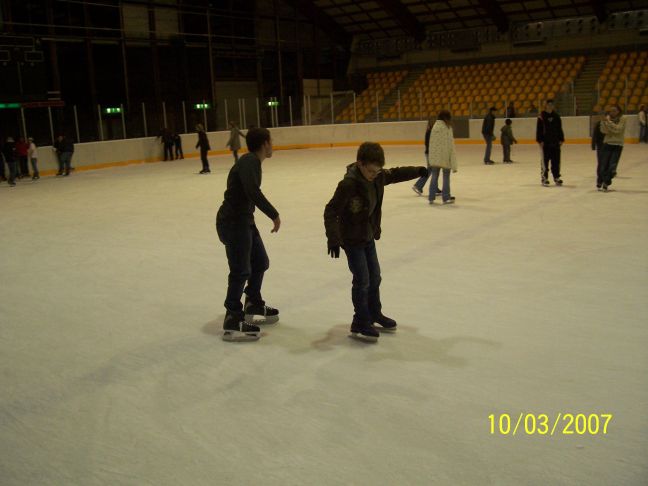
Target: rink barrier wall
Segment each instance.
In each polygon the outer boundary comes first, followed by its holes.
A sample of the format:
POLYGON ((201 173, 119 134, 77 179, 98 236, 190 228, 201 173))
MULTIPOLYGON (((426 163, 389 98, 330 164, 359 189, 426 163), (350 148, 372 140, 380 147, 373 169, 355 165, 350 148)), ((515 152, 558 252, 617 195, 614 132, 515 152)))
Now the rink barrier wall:
MULTIPOLYGON (((274 150, 295 150, 317 148, 333 148, 356 147, 365 140, 377 141, 383 145, 414 145, 422 146, 427 122, 423 121, 389 122, 271 128, 274 150)), ((163 147, 159 139, 153 137, 76 144, 72 164, 76 171, 82 171, 158 162, 162 161, 163 147)), ((563 124, 567 144, 590 144, 590 117, 563 117, 563 124)), ((535 144, 536 118, 516 118, 513 122, 513 133, 520 144, 535 144)), ((54 175, 57 171, 56 155, 51 146, 40 146, 39 151, 39 168, 42 176, 54 175)), ((208 132, 211 147, 224 147, 209 152, 210 156, 232 156, 225 146, 229 136, 229 131, 208 132)), ((485 144, 481 134, 482 119, 469 120, 469 138, 455 138, 456 144, 485 144)), ((636 115, 628 115, 626 143, 638 143, 639 124, 636 115)), ((195 149, 197 138, 196 134, 181 134, 183 146, 191 149, 184 154, 186 158, 196 158, 200 155, 195 149)), ((499 143, 499 131, 504 122, 504 118, 496 118, 495 133, 498 137, 495 143, 499 143)), ((200 168, 198 160, 195 167, 200 168)), ((242 149, 240 155, 246 152, 242 149)))

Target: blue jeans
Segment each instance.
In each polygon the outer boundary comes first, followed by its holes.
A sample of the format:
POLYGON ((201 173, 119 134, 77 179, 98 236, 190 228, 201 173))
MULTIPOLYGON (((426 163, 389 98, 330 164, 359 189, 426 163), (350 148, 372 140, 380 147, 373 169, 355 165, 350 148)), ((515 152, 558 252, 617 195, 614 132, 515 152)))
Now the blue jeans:
POLYGON ((63 173, 64 171, 68 173, 70 172, 71 162, 72 157, 73 153, 71 152, 63 152, 58 155, 59 169, 59 173, 63 173))
POLYGON ((648 127, 645 125, 641 125, 640 123, 640 129, 639 142, 642 143, 648 143, 648 127))
POLYGON ((382 308, 380 300, 379 288, 381 281, 380 267, 377 256, 375 241, 374 240, 361 246, 347 247, 344 248, 347 258, 349 268, 353 275, 352 286, 352 300, 354 308, 354 322, 366 324, 371 324, 373 321, 373 317, 379 314, 382 308))
POLYGON ((442 168, 436 167, 431 167, 431 173, 432 179, 429 188, 429 201, 434 201, 439 188, 438 187, 439 176, 441 171, 443 172, 443 180, 442 197, 443 201, 449 200, 451 195, 450 192, 450 175, 451 169, 442 168))
MULTIPOLYGON (((428 164, 428 171, 427 175, 420 177, 414 185, 421 193, 422 191, 424 186, 430 176, 431 172, 428 164)), ((426 153, 425 155, 427 163, 429 164, 429 155, 426 153)))
POLYGON ((225 303, 225 308, 232 312, 240 312, 243 308, 241 300, 244 291, 250 300, 256 303, 263 303, 261 295, 261 287, 265 271, 269 268, 269 260, 262 240, 256 226, 245 223, 217 225, 217 231, 220 241, 225 245, 229 268, 228 287, 225 303))
POLYGON ((613 179, 616 175, 618 165, 623 148, 621 145, 613 145, 605 144, 601 150, 601 155, 597 169, 597 185, 599 186, 603 184, 610 186, 613 179))
POLYGON ((484 135, 484 139, 486 143, 486 149, 484 157, 484 162, 487 162, 491 160, 491 155, 493 139, 493 135, 484 135))

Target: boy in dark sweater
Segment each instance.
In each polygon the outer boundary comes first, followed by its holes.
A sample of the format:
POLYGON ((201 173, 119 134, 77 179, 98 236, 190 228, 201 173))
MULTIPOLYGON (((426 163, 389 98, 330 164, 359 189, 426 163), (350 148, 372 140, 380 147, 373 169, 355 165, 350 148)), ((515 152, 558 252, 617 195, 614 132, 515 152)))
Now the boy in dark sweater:
POLYGON ((345 176, 339 183, 333 197, 325 207, 324 216, 325 229, 328 242, 328 253, 333 258, 339 258, 340 248, 344 249, 353 278, 352 287, 352 299, 354 307, 354 315, 351 327, 351 336, 368 341, 377 341, 379 334, 373 323, 380 325, 383 331, 396 331, 396 322, 382 314, 379 290, 381 277, 375 242, 381 235, 381 212, 385 185, 414 179, 426 175, 428 171, 426 167, 403 167, 383 170, 385 159, 382 147, 378 143, 365 142, 358 149, 356 162, 349 165, 345 176))
POLYGON ((279 318, 279 311, 266 305, 260 293, 264 274, 269 267, 269 260, 260 235, 254 220, 254 211, 256 206, 274 222, 273 233, 278 231, 281 223, 278 212, 266 198, 260 188, 262 176, 261 164, 267 158, 272 157, 272 143, 269 130, 263 128, 253 128, 248 133, 246 139, 249 152, 240 158, 230 170, 223 202, 217 214, 216 227, 220 241, 225 245, 229 268, 228 287, 225 303, 226 314, 223 326, 224 331, 223 339, 227 341, 247 341, 259 339, 260 328, 253 324, 255 316, 262 316, 263 320, 257 323, 269 324, 277 322, 279 318), (246 295, 245 305, 241 305, 241 298, 244 291, 246 295))
POLYGON ((554 105, 553 100, 546 100, 545 109, 538 117, 536 135, 536 140, 539 144, 542 150, 541 173, 541 182, 544 187, 549 185, 548 175, 549 165, 549 161, 551 161, 551 170, 555 184, 559 186, 563 184, 561 177, 560 168, 561 147, 564 142, 564 136, 561 119, 558 113, 554 111, 554 105))

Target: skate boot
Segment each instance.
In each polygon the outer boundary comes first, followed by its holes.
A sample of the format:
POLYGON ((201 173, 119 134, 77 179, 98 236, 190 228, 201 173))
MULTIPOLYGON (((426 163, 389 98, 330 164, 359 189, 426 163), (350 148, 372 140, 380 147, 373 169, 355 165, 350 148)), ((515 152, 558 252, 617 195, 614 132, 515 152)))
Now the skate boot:
POLYGON ((413 184, 412 189, 417 195, 421 196, 422 194, 422 190, 420 189, 415 185, 414 186, 413 184))
POLYGON ((555 178, 554 181, 557 186, 562 186, 563 184, 563 182, 561 178, 555 178))
POLYGON ((261 325, 274 324, 279 321, 279 311, 276 309, 265 305, 265 301, 262 301, 255 303, 246 298, 244 307, 245 319, 246 322, 261 325))
POLYGON ((380 312, 373 316, 373 320, 374 324, 381 326, 375 328, 382 332, 395 332, 397 328, 397 324, 396 321, 386 316, 380 312))
POLYGON ((232 312, 228 311, 225 318, 223 326, 223 340, 233 342, 254 341, 260 339, 260 331, 259 327, 246 323, 243 312, 232 312))
POLYGON ((542 185, 546 187, 548 187, 550 184, 548 179, 544 178, 542 178, 541 181, 542 185))
POLYGON ((354 320, 351 326, 350 337, 361 341, 374 343, 378 341, 380 334, 377 329, 373 327, 372 323, 364 323, 358 322, 354 320))

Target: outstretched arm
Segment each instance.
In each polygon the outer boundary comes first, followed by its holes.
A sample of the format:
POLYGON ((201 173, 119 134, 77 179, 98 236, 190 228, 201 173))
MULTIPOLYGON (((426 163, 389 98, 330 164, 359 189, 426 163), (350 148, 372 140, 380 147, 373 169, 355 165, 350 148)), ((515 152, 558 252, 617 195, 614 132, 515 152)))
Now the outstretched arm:
POLYGON ((427 168, 422 166, 410 166, 406 167, 399 167, 383 170, 381 173, 384 178, 384 185, 392 184, 414 179, 423 176, 427 174, 427 168))

